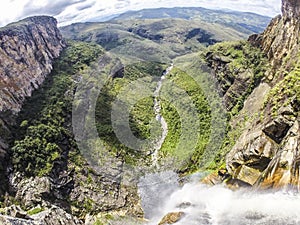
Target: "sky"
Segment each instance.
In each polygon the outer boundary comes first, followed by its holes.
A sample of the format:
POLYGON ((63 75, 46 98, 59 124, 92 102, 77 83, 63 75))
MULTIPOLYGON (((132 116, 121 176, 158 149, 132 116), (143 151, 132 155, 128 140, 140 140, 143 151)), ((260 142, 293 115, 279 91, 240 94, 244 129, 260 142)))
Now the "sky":
POLYGON ((122 13, 131 10, 138 10, 146 8, 172 7, 181 6, 187 6, 202 7, 216 9, 228 9, 240 11, 245 11, 273 17, 278 14, 280 14, 281 0, 38 0, 34 1, 30 0, 1 0, 0 17, 0 26, 3 26, 7 24, 29 16, 40 15, 47 15, 54 16, 58 21, 60 26, 68 25, 75 22, 98 21, 104 20, 114 15, 122 13))

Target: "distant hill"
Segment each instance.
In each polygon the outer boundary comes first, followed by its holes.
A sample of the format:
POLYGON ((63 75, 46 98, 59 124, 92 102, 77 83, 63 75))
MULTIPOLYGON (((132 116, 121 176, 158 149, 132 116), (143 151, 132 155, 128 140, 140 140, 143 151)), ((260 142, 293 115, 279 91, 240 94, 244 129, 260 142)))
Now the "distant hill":
POLYGON ((205 22, 212 23, 216 23, 223 24, 227 26, 232 27, 242 32, 246 32, 253 33, 258 33, 262 32, 269 23, 272 18, 252 13, 226 10, 215 10, 198 7, 188 7, 184 8, 178 7, 173 8, 146 9, 136 11, 130 11, 122 14, 112 19, 113 20, 143 19, 152 19, 173 18, 189 20, 199 20, 205 22))
POLYGON ((250 34, 262 32, 269 22, 271 18, 249 13, 236 12, 228 11, 212 10, 201 8, 161 8, 159 9, 146 9, 138 11, 132 11, 122 14, 107 22, 99 22, 77 23, 61 28, 63 36, 69 39, 91 42, 95 42, 107 50, 123 53, 141 58, 146 55, 149 59, 157 61, 166 62, 178 56, 194 52, 201 50, 207 46, 218 42, 247 39, 250 34))

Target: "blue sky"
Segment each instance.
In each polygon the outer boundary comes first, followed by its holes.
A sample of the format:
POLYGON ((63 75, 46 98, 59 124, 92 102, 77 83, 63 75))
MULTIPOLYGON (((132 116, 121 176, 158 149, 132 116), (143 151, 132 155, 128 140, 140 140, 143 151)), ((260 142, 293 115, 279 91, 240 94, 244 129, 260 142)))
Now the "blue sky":
POLYGON ((0 26, 4 26, 8 23, 21 19, 28 16, 39 15, 50 15, 57 18, 61 26, 70 24, 76 22, 93 21, 97 18, 105 18, 115 14, 123 13, 129 10, 137 10, 145 8, 171 7, 180 6, 191 6, 218 9, 222 8, 227 9, 252 12, 273 17, 274 16, 280 13, 281 0, 219 0, 137 0, 57 0, 39 0, 35 1, 29 0, 1 0, 0 17, 0 26))

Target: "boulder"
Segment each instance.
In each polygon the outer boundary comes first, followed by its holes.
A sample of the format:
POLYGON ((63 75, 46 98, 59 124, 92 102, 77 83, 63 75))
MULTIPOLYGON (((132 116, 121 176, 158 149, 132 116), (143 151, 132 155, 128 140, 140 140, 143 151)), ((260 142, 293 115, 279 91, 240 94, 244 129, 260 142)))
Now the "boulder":
POLYGON ((160 221, 158 225, 164 225, 173 224, 179 221, 185 214, 184 212, 172 212, 170 213, 169 213, 163 217, 161 221, 160 221))

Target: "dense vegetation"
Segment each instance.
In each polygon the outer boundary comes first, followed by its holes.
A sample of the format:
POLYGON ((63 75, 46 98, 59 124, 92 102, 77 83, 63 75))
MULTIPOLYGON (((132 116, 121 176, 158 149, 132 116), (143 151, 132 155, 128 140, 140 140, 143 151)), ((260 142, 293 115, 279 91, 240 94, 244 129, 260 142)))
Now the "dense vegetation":
MULTIPOLYGON (((253 46, 249 42, 243 41, 237 42, 223 42, 209 47, 206 53, 201 56, 209 61, 214 57, 222 62, 223 66, 219 68, 216 68, 217 79, 221 85, 221 89, 225 94, 229 87, 234 88, 234 80, 241 80, 244 82, 248 82, 246 87, 242 89, 237 88, 232 90, 231 101, 232 106, 227 113, 227 121, 234 121, 238 115, 239 118, 238 123, 227 123, 226 134, 219 150, 216 155, 214 162, 210 168, 213 169, 225 166, 225 157, 236 142, 237 138, 241 135, 246 123, 250 119, 246 114, 245 116, 238 114, 244 105, 244 102, 254 89, 254 88, 258 86, 264 76, 267 69, 267 60, 261 50, 253 46), (244 78, 245 71, 247 71, 248 77, 244 78), (210 57, 207 58, 208 54, 210 57)), ((208 65, 212 65, 210 61, 208 65)))
POLYGON ((186 140, 180 140, 181 134, 183 131, 182 122, 184 118, 190 117, 190 115, 179 115, 175 106, 169 101, 163 101, 162 108, 162 113, 168 124, 168 134, 162 146, 161 155, 164 157, 170 156, 178 154, 175 150, 186 151, 189 155, 180 169, 178 168, 180 172, 193 172, 199 168, 201 157, 208 142, 210 136, 211 116, 210 107, 204 94, 200 86, 187 73, 175 67, 168 76, 169 80, 173 81, 176 86, 185 92, 187 96, 177 93, 175 88, 168 90, 170 96, 176 96, 176 101, 180 101, 180 108, 184 108, 184 112, 190 112, 194 107, 198 118, 188 118, 199 121, 199 128, 195 127, 196 124, 191 124, 190 130, 199 129, 195 131, 198 137, 198 140, 192 140, 190 135, 186 140), (195 149, 191 149, 192 151, 188 152, 189 146, 193 146, 193 142, 196 142, 195 149), (184 146, 180 146, 181 150, 176 148, 180 141, 184 142, 184 146), (190 105, 189 99, 194 104, 190 105))
MULTIPOLYGON (((53 72, 44 83, 40 89, 34 92, 33 96, 26 103, 18 119, 18 124, 21 128, 16 127, 15 132, 16 140, 12 145, 13 164, 15 169, 23 172, 28 176, 33 176, 37 175, 42 176, 51 172, 54 162, 58 160, 66 160, 68 156, 68 151, 77 149, 71 129, 71 120, 73 95, 76 85, 77 73, 85 74, 89 67, 90 63, 95 61, 102 53, 102 49, 98 45, 79 42, 70 42, 68 46, 60 58, 55 63, 53 72)), ((131 164, 144 157, 143 151, 136 151, 127 147, 119 141, 114 132, 111 123, 111 106, 113 102, 118 96, 120 90, 131 82, 144 77, 148 77, 150 85, 152 78, 159 77, 167 66, 157 63, 138 63, 126 67, 121 76, 116 78, 108 77, 97 101, 96 112, 96 124, 99 136, 115 155, 123 157, 126 162, 131 164)), ((142 139, 146 139, 150 137, 150 132, 154 116, 153 105, 153 97, 150 96, 137 102, 132 109, 130 115, 130 126, 135 136, 142 139)), ((82 160, 71 151, 72 160, 78 161, 82 160)), ((152 82, 153 88, 155 88, 156 82, 152 82)))
POLYGON ((53 71, 44 83, 42 87, 34 92, 32 96, 26 103, 18 119, 18 124, 14 131, 16 141, 12 145, 12 156, 14 168, 19 171, 23 172, 28 176, 33 176, 37 175, 41 176, 47 174, 51 171, 53 164, 56 160, 65 160, 68 154, 69 150, 76 148, 73 142, 72 133, 70 129, 70 124, 72 105, 74 84, 73 76, 82 69, 86 67, 102 53, 102 49, 98 45, 76 42, 70 42, 68 47, 63 53, 59 60, 55 62, 53 71))
MULTIPOLYGON (((147 62, 130 65, 126 67, 122 78, 109 79, 101 90, 101 94, 97 100, 96 113, 96 124, 99 136, 111 150, 113 152, 124 157, 126 163, 133 164, 140 160, 145 158, 145 156, 150 149, 142 149, 134 150, 125 146, 125 145, 120 142, 115 133, 112 126, 111 116, 112 104, 118 97, 122 88, 127 87, 130 83, 142 78, 147 78, 151 87, 152 84, 152 90, 154 90, 156 83, 151 80, 153 79, 157 79, 163 72, 166 66, 162 64, 147 62)), ((140 139, 146 139, 150 138, 153 125, 152 121, 155 117, 153 106, 154 104, 153 97, 149 96, 148 97, 140 99, 133 107, 130 112, 129 119, 129 124, 132 131, 135 136, 140 139)), ((138 96, 137 90, 129 90, 133 92, 128 94, 129 99, 131 95, 138 96)))
MULTIPOLYGON (((27 176, 49 174, 56 160, 66 160, 69 150, 76 149, 70 129, 73 92, 76 86, 76 75, 80 70, 82 74, 86 74, 90 63, 95 61, 104 51, 98 45, 79 42, 70 42, 68 47, 54 66, 54 70, 42 87, 34 93, 33 97, 28 100, 18 119, 19 129, 15 130, 16 141, 12 145, 13 164, 16 170, 23 171, 27 176)), ((126 163, 135 164, 142 162, 150 162, 150 152, 153 151, 153 146, 143 146, 138 151, 130 148, 121 143, 113 129, 111 118, 112 105, 122 92, 123 88, 142 78, 148 79, 150 89, 154 91, 157 81, 167 66, 163 64, 151 62, 139 62, 125 67, 115 76, 108 77, 97 100, 96 111, 96 125, 99 136, 111 153, 118 157, 122 157, 126 163)), ((176 89, 169 88, 167 91, 170 96, 176 96, 188 112, 188 107, 195 107, 200 125, 197 135, 198 140, 184 140, 184 145, 179 148, 186 150, 196 142, 193 152, 189 152, 186 160, 178 169, 183 173, 196 171, 204 159, 203 154, 212 138, 218 137, 211 137, 212 116, 211 108, 207 98, 207 93, 203 93, 202 86, 187 74, 192 71, 184 71, 175 67, 168 76, 168 80, 172 82, 187 94, 188 99, 178 93, 176 89), (194 105, 189 105, 189 99, 194 105)), ((237 42, 235 43, 221 43, 213 46, 199 57, 203 62, 203 56, 210 54, 221 57, 229 62, 226 68, 234 79, 238 78, 240 72, 246 69, 251 69, 253 74, 251 84, 243 94, 236 99, 236 105, 229 113, 232 117, 241 109, 244 100, 259 82, 264 71, 264 63, 262 54, 245 42, 237 42)), ((159 124, 154 120, 155 116, 153 108, 154 100, 152 95, 138 101, 132 108, 130 112, 129 122, 131 130, 137 138, 145 140, 150 138, 154 141, 160 134, 159 124)), ((162 113, 168 124, 168 134, 159 154, 163 158, 175 156, 182 132, 182 119, 188 115, 179 115, 173 103, 162 97, 162 113)), ((207 162, 211 170, 223 164, 222 159, 228 148, 233 145, 236 129, 231 130, 228 126, 228 133, 214 163, 207 162)), ((72 154, 73 160, 81 161, 72 154)))

